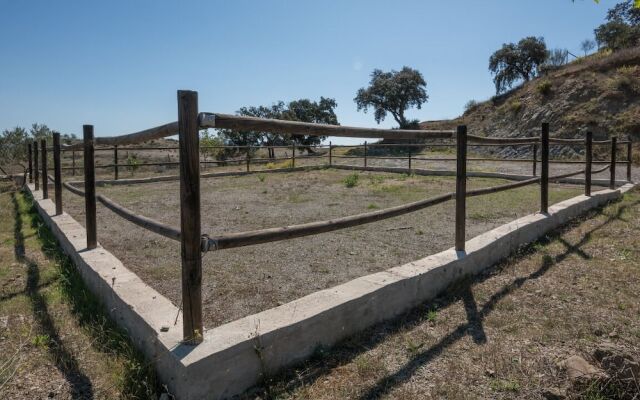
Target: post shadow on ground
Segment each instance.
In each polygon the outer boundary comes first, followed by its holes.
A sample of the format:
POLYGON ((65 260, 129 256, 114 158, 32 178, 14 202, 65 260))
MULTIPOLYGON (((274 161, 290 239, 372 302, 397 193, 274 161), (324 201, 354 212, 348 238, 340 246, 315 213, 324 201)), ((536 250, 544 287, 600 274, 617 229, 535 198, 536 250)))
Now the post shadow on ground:
MULTIPOLYGON (((40 217, 36 209, 35 201, 29 192, 22 192, 24 197, 30 208, 24 213, 29 214, 31 226, 37 233, 41 251, 48 259, 56 261, 60 268, 59 281, 64 300, 69 306, 73 316, 78 323, 92 339, 91 346, 100 352, 127 360, 124 364, 118 383, 120 395, 125 398, 153 398, 164 391, 159 382, 153 366, 153 360, 146 360, 142 353, 136 349, 127 333, 112 320, 104 306, 87 288, 78 270, 70 259, 62 252, 56 239, 40 217)), ((77 398, 88 398, 104 396, 98 388, 93 387, 90 396, 77 398)), ((18 207, 15 214, 19 213, 18 207)))
MULTIPOLYGON (((380 379, 360 396, 361 400, 379 399, 404 382, 408 381, 420 367, 434 360, 448 348, 467 335, 471 336, 474 342, 479 345, 486 343, 487 339, 483 326, 483 322, 501 300, 524 285, 528 281, 540 278, 554 266, 573 254, 587 260, 592 257, 580 248, 588 242, 594 232, 603 228, 615 220, 624 220, 621 216, 625 209, 639 205, 640 201, 636 201, 630 204, 619 207, 616 213, 584 234, 577 244, 571 244, 561 236, 580 223, 582 219, 555 230, 536 242, 525 246, 518 254, 525 255, 535 253, 537 244, 547 244, 557 239, 567 250, 554 257, 544 257, 539 268, 527 276, 516 278, 493 294, 480 309, 473 296, 472 288, 506 267, 507 263, 503 262, 489 268, 479 275, 454 284, 441 296, 391 321, 377 325, 331 349, 331 352, 323 352, 310 361, 313 365, 306 368, 307 375, 301 379, 294 370, 267 380, 267 387, 277 381, 286 382, 284 390, 290 391, 315 381, 327 374, 334 368, 349 362, 365 351, 377 346, 390 336, 403 330, 411 329, 423 322, 425 305, 429 305, 431 309, 442 309, 462 299, 468 321, 461 324, 442 338, 434 345, 416 354, 406 363, 395 372, 380 379)), ((603 214, 604 207, 600 207, 586 214, 591 218, 603 214)))
POLYGON ((40 292, 40 272, 38 263, 28 257, 25 252, 24 238, 22 222, 22 213, 14 191, 12 198, 14 209, 14 251, 16 260, 27 265, 27 279, 25 291, 30 301, 35 321, 38 326, 40 332, 48 337, 47 348, 56 366, 70 386, 72 398, 77 399, 94 399, 92 383, 89 378, 80 370, 78 362, 74 356, 65 346, 61 339, 54 321, 49 312, 46 298, 40 292))

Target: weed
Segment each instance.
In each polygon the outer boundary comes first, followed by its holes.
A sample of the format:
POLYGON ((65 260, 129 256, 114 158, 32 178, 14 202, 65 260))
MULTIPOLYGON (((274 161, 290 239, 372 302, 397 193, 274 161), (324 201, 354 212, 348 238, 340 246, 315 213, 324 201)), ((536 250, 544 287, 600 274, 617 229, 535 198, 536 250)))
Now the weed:
POLYGON ((269 169, 281 169, 292 168, 293 166, 293 161, 291 160, 284 160, 286 161, 278 162, 270 162, 266 164, 266 168, 269 169))
POLYGON ((552 86, 551 82, 547 80, 542 80, 536 87, 537 91, 543 96, 547 96, 551 94, 552 90, 552 86))
POLYGON ((428 321, 434 324, 437 322, 437 316, 438 318, 437 311, 434 309, 432 309, 427 312, 427 317, 426 315, 427 321, 428 321))
POLYGON ((141 163, 136 153, 130 153, 132 154, 127 154, 126 164, 128 169, 131 173, 131 175, 133 175, 135 171, 139 168, 141 163))
POLYGON ((381 175, 371 175, 370 177, 369 175, 370 184, 375 185, 377 185, 383 183, 385 179, 385 177, 381 175))
POLYGON ((514 100, 510 102, 509 101, 508 107, 510 111, 514 114, 518 114, 522 109, 523 108, 523 104, 518 100, 514 100))
POLYGON ((377 205, 373 203, 371 203, 367 205, 367 209, 378 209, 381 208, 377 205))
POLYGON ((426 343, 422 342, 417 343, 412 340, 410 338, 406 340, 405 344, 407 352, 410 356, 415 356, 425 344, 426 343))
POLYGON ((349 175, 343 179, 343 181, 344 185, 348 188, 356 187, 359 181, 359 174, 355 173, 349 175))
POLYGON ((257 176, 259 181, 262 182, 264 182, 266 178, 266 175, 264 174, 258 174, 257 176))
POLYGON ((491 389, 495 391, 508 392, 517 392, 520 390, 520 386, 518 382, 509 380, 501 379, 493 379, 490 384, 491 389))
POLYGON ((32 340, 32 344, 37 347, 41 347, 44 348, 48 347, 49 343, 50 343, 50 339, 49 335, 45 334, 39 334, 34 336, 32 340))

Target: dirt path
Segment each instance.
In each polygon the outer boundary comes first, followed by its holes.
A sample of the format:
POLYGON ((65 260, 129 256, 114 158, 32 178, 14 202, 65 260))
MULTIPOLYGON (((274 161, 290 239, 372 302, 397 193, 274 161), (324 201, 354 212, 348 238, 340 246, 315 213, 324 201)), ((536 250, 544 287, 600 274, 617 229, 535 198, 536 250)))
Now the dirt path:
MULTIPOLYGON (((390 323, 366 331, 329 352, 319 351, 316 359, 283 376, 273 379, 268 390, 262 392, 281 399, 537 399, 547 398, 630 399, 640 397, 640 388, 624 392, 612 378, 575 388, 569 385, 566 372, 557 366, 557 362, 578 354, 598 367, 593 355, 594 349, 607 344, 640 361, 640 304, 637 297, 640 290, 640 194, 637 190, 625 196, 624 200, 592 212, 584 218, 534 244, 476 279, 453 286, 446 295, 390 323), (544 397, 553 392, 565 397, 544 397)), ((636 376, 635 389, 640 387, 636 376)))
POLYGON ((11 183, 3 180, 0 184, 0 399, 111 399, 115 398, 138 399, 151 398, 157 390, 154 374, 140 355, 133 348, 126 337, 107 317, 92 295, 88 292, 67 258, 60 253, 49 231, 45 228, 26 197, 15 189, 11 183))

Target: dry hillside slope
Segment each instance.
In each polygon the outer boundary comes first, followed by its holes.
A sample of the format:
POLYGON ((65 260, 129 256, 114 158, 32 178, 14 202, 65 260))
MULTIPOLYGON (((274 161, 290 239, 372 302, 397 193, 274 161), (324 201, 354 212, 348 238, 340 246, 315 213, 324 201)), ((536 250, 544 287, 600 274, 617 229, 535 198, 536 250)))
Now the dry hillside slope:
POLYGON ((552 136, 569 138, 581 137, 580 132, 592 130, 595 139, 603 139, 612 135, 625 136, 630 134, 636 140, 640 140, 640 48, 634 48, 610 54, 600 53, 578 59, 557 70, 535 79, 504 94, 479 103, 468 109, 462 116, 452 120, 422 122, 421 126, 425 129, 452 128, 459 124, 466 124, 470 132, 487 136, 516 137, 537 135, 543 122, 550 123, 552 136))

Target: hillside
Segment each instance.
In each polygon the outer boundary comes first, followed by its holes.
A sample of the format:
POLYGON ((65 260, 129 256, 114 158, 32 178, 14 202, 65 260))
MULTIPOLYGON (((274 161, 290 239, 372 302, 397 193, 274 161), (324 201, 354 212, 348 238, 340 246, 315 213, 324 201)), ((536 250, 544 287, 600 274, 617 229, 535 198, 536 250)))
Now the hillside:
POLYGON ((452 128, 460 124, 467 124, 469 132, 489 136, 512 137, 539 135, 541 122, 550 122, 552 136, 565 138, 582 137, 581 131, 591 130, 594 134, 594 139, 601 140, 613 135, 624 136, 631 134, 635 140, 640 140, 640 47, 610 54, 597 53, 584 58, 580 58, 554 71, 539 77, 502 95, 493 97, 489 100, 480 102, 466 110, 462 116, 451 120, 421 122, 421 128, 428 129, 452 128))

